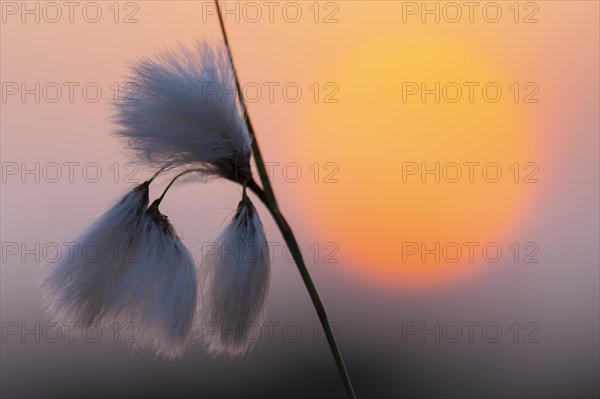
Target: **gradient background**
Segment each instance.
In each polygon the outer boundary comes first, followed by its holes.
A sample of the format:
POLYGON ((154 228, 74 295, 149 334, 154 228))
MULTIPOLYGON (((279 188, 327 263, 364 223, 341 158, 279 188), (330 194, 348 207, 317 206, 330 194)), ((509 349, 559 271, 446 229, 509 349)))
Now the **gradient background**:
MULTIPOLYGON (((262 97, 248 105, 266 161, 283 165, 271 175, 282 209, 296 232, 312 274, 326 306, 359 397, 597 397, 599 393, 599 143, 599 9, 597 1, 551 1, 519 2, 519 22, 514 22, 514 2, 496 2, 503 12, 498 23, 487 22, 480 11, 488 2, 479 2, 472 23, 465 12, 458 23, 404 14, 408 3, 396 1, 293 2, 303 13, 297 24, 285 20, 279 1, 271 22, 264 2, 256 2, 264 15, 253 24, 254 11, 242 2, 228 2, 226 22, 242 85, 252 81, 263 87, 262 97), (493 104, 476 97, 473 102, 402 101, 402 82, 497 82, 503 89, 503 99, 493 104), (482 180, 438 183, 411 178, 402 182, 402 162, 499 162, 504 179, 494 184, 482 180), (497 242, 504 252, 499 262, 440 262, 412 257, 402 261, 402 242, 466 242, 497 242), (404 334, 403 323, 424 323, 430 329, 436 324, 480 322, 472 343, 465 327, 459 340, 404 334), (296 83, 304 90, 300 101, 285 101, 279 89, 271 102, 263 82, 296 83), (508 166, 514 163, 534 162, 539 168, 536 183, 513 182, 508 166), (536 83, 538 103, 513 102, 512 82, 536 83), (486 342, 480 331, 485 323, 499 323, 502 335, 497 343, 486 342), (536 263, 524 263, 525 243, 537 244, 536 263), (327 81, 337 84, 336 103, 324 102, 327 81), (524 324, 535 322, 537 343, 526 342, 524 324), (294 161, 303 173, 296 183, 294 169, 281 170, 294 161), (509 247, 516 241, 522 249, 516 262, 509 247), (318 81, 321 91, 316 102, 309 86, 318 81), (522 23, 525 16, 536 10, 537 23, 522 23), (517 321, 521 329, 516 343, 510 326, 517 321), (310 247, 316 242, 321 249, 318 258, 310 247), (332 170, 338 182, 324 182, 332 170), (314 162, 321 171, 315 183, 314 162), (323 22, 331 12, 337 21, 323 22), (326 254, 339 262, 326 263, 326 254)), ((37 285, 46 257, 34 247, 67 241, 134 183, 125 178, 141 181, 153 172, 126 166, 131 160, 124 143, 111 136, 111 84, 124 81, 128 61, 180 42, 187 44, 200 37, 219 41, 218 22, 201 1, 120 1, 119 23, 114 23, 113 2, 97 2, 104 13, 96 24, 84 21, 79 5, 70 24, 65 6, 57 23, 9 14, 4 1, 1 31, 1 79, 4 83, 67 82, 97 82, 102 88, 102 99, 94 103, 85 100, 77 88, 72 103, 65 92, 57 103, 14 96, 3 97, 0 116, 2 169, 1 228, 3 250, 1 272, 1 393, 3 397, 303 397, 344 397, 344 391, 325 341, 315 338, 316 316, 294 265, 286 260, 281 237, 265 209, 259 206, 269 239, 275 246, 269 302, 269 321, 279 324, 271 341, 266 334, 249 356, 234 360, 208 357, 200 344, 193 345, 181 360, 170 362, 154 358, 150 352, 132 353, 124 345, 113 342, 113 331, 103 330, 100 342, 69 341, 65 333, 54 344, 55 329, 44 335, 42 328, 52 321, 40 309, 37 285), (103 175, 95 184, 77 167, 71 183, 65 166, 57 183, 41 171, 50 162, 98 163, 103 175), (12 242, 34 250, 34 254, 6 251, 12 242), (34 167, 40 162, 40 173, 21 176, 21 169, 34 167), (300 327, 301 336, 294 340, 296 330, 281 331, 289 323, 300 327), (136 23, 122 24, 124 16, 135 10, 136 23)), ((227 182, 178 185, 162 205, 188 247, 196 250, 215 236, 236 205, 241 190, 227 182)), ((167 182, 165 177, 155 187, 154 195, 167 182)))

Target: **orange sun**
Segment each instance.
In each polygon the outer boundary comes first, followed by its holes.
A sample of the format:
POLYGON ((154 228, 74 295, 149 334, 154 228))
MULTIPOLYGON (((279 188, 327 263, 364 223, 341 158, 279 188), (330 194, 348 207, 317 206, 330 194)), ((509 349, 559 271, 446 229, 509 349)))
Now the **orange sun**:
POLYGON ((306 223, 322 242, 333 241, 338 245, 339 267, 356 266, 351 268, 369 278, 396 285, 419 287, 435 285, 461 278, 497 259, 497 242, 506 257, 506 247, 501 240, 515 223, 526 201, 523 181, 532 166, 526 164, 531 153, 527 123, 510 87, 511 81, 503 79, 502 73, 472 50, 442 37, 403 38, 383 40, 350 51, 322 76, 334 77, 339 90, 337 103, 313 103, 303 108, 296 134, 301 139, 296 148, 298 158, 319 162, 320 174, 319 182, 303 181, 304 193, 295 205, 306 218, 306 223))

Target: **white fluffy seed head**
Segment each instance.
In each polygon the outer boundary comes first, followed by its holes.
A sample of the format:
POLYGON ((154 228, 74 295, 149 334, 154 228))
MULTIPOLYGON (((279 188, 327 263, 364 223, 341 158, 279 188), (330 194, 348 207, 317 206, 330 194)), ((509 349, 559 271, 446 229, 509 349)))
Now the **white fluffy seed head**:
POLYGON ((105 326, 133 329, 133 333, 126 342, 135 348, 150 346, 156 354, 172 359, 181 355, 189 342, 196 310, 198 283, 196 269, 192 255, 176 235, 167 217, 159 212, 156 203, 148 208, 148 182, 135 188, 116 203, 84 232, 75 242, 72 251, 65 254, 57 264, 49 265, 41 286, 44 298, 44 304, 54 321, 75 323, 78 330, 86 328, 92 323, 105 326))
POLYGON ((148 181, 136 187, 117 202, 75 240, 69 251, 65 251, 58 262, 47 266, 41 287, 44 299, 44 306, 56 321, 66 321, 76 323, 79 328, 84 328, 90 323, 100 323, 104 314, 107 312, 106 299, 107 288, 123 271, 127 261, 132 255, 142 228, 148 203, 148 181))
MULTIPOLYGON (((247 197, 240 202, 233 220, 219 236, 209 254, 204 252, 201 273, 201 285, 203 295, 201 329, 202 340, 213 355, 226 354, 231 356, 242 355, 250 349, 258 338, 256 333, 262 328, 266 317, 266 308, 270 269, 270 262, 266 237, 256 209, 247 197)), ((208 253, 209 246, 204 246, 208 253)))
POLYGON ((198 285, 196 269, 192 255, 176 235, 174 229, 166 216, 160 214, 156 201, 148 210, 143 227, 144 231, 129 265, 111 286, 107 300, 111 313, 110 318, 125 323, 131 323, 135 331, 131 345, 135 348, 151 347, 157 355, 172 358, 181 356, 189 342, 196 310, 198 285))
POLYGON ((156 166, 176 166, 189 165, 206 167, 207 172, 233 180, 242 181, 250 177, 249 161, 251 148, 251 141, 235 92, 235 78, 224 46, 212 47, 203 42, 198 42, 193 49, 180 46, 179 51, 165 51, 152 58, 143 59, 132 65, 130 79, 136 91, 130 98, 117 104, 115 122, 120 126, 117 135, 127 138, 141 160, 156 166))

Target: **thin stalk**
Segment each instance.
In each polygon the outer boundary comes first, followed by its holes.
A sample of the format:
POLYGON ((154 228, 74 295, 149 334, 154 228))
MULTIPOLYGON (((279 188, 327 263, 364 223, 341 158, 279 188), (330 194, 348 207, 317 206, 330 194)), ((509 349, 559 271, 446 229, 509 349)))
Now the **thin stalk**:
POLYGON ((246 106, 234 63, 218 1, 215 0, 221 30, 235 78, 237 91, 248 130, 252 139, 252 150, 263 188, 262 190, 254 180, 247 182, 248 186, 263 202, 273 217, 291 253, 314 306, 325 334, 339 372, 344 384, 348 397, 352 399, 356 397, 345 365, 329 323, 325 309, 303 259, 301 251, 291 228, 287 221, 279 209, 267 172, 246 106))
POLYGON ((146 183, 150 184, 160 173, 166 169, 166 167, 161 167, 152 177, 148 179, 146 183))
POLYGON ((252 138, 252 148, 260 178, 264 188, 265 193, 268 199, 268 205, 276 209, 278 208, 272 188, 270 184, 266 184, 263 182, 268 181, 268 177, 264 163, 254 131, 241 89, 239 80, 235 66, 223 20, 218 0, 215 0, 221 31, 224 42, 235 78, 236 89, 244 116, 245 122, 251 138, 252 138))
POLYGON ((170 182, 164 190, 160 197, 156 200, 155 201, 156 205, 158 206, 162 201, 168 191, 175 182, 177 179, 186 174, 193 172, 201 172, 204 170, 202 169, 189 169, 191 170, 186 170, 176 175, 170 182))

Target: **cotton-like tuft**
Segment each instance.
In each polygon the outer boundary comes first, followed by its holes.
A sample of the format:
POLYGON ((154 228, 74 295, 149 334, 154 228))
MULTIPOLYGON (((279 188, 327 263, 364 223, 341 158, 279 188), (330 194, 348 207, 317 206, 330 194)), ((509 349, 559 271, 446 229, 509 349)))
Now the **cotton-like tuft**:
POLYGON ((270 262, 266 237, 258 213, 250 200, 246 197, 239 204, 234 218, 214 242, 215 247, 203 254, 203 261, 201 269, 201 283, 203 295, 201 326, 202 332, 202 339, 211 353, 215 355, 225 353, 231 356, 241 355, 247 352, 257 340, 257 333, 263 326, 266 316, 266 307, 270 270, 270 262))
POLYGON ((90 323, 100 323, 107 310, 106 301, 107 288, 123 271, 130 261, 137 246, 137 239, 141 231, 148 204, 149 182, 145 182, 132 190, 117 202, 76 239, 70 245, 70 250, 63 253, 62 257, 57 263, 48 265, 41 287, 46 308, 56 321, 60 320, 78 324, 77 328, 84 328, 90 323))
POLYGON ((158 200, 148 208, 143 227, 143 233, 131 263, 111 286, 106 299, 111 312, 111 318, 134 326, 131 343, 134 348, 152 347, 156 354, 168 358, 175 358, 182 354, 189 342, 196 310, 198 281, 195 264, 192 255, 178 237, 167 217, 158 211, 158 200))
POLYGON ((138 349, 150 345, 156 354, 169 358, 179 357, 188 345, 196 309, 198 283, 196 269, 192 255, 176 235, 173 227, 166 217, 159 212, 157 202, 148 208, 148 182, 135 188, 114 205, 94 223, 76 240, 72 250, 48 270, 42 283, 45 305, 54 320, 75 323, 77 329, 81 330, 92 324, 121 328, 127 327, 132 333, 126 342, 138 349))
POLYGON ((191 49, 180 46, 179 51, 165 51, 152 58, 143 59, 132 65, 129 79, 136 90, 129 100, 125 99, 116 105, 115 121, 119 127, 116 134, 128 139, 131 146, 142 161, 157 166, 169 166, 173 167, 185 165, 200 166, 206 168, 207 173, 221 176, 234 181, 248 180, 251 175, 249 163, 251 148, 251 141, 237 97, 235 79, 225 48, 221 47, 210 48, 205 42, 199 42, 191 49))

